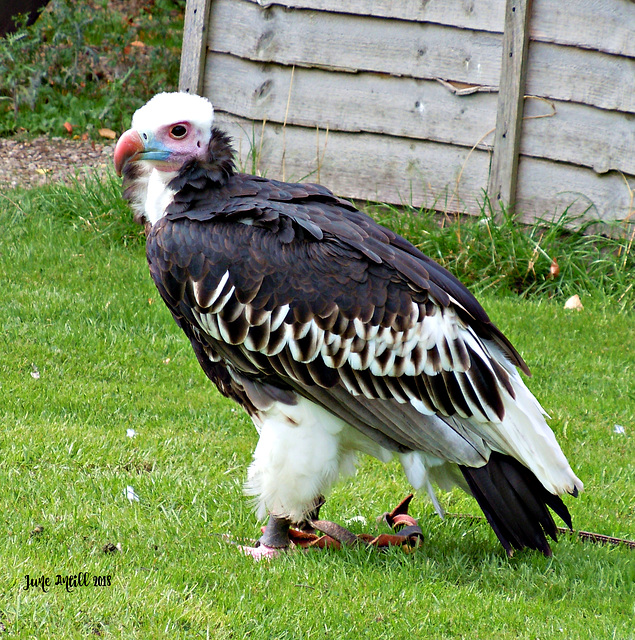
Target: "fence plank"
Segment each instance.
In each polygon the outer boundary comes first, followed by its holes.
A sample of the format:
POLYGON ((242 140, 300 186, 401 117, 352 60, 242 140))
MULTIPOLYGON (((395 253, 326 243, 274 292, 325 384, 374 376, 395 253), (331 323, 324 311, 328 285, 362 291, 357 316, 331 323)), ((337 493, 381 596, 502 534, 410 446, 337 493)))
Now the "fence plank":
POLYGON ((188 0, 186 8, 180 66, 179 85, 179 91, 197 94, 201 93, 202 87, 205 59, 210 6, 212 0, 188 0))
POLYGON ((213 51, 227 53, 258 61, 354 72, 362 70, 431 79, 438 77, 478 85, 498 86, 502 36, 497 34, 455 29, 438 25, 300 10, 288 11, 275 4, 265 10, 247 0, 214 0, 208 46, 213 51), (232 25, 241 25, 240 30, 232 25))
POLYGON ((633 57, 635 57, 635 39, 633 30, 635 25, 635 3, 631 0, 570 0, 566 2, 559 2, 552 0, 534 0, 532 10, 532 19, 530 27, 530 36, 532 40, 556 43, 633 57))
MULTIPOLYGON (((420 0, 347 0, 343 2, 339 0, 274 0, 276 4, 291 8, 317 10, 413 21, 434 23, 461 28, 502 33, 504 21, 504 6, 498 2, 475 2, 471 0, 428 0, 424 3, 420 0)), ((265 3, 261 0, 250 0, 251 2, 267 6, 274 3, 265 3)))
POLYGON ((518 157, 523 110, 525 75, 527 56, 528 34, 531 0, 507 0, 506 7, 501 74, 492 165, 488 188, 488 193, 493 202, 513 206, 515 199, 518 157))
POLYGON ((295 68, 273 64, 262 64, 228 55, 209 52, 205 75, 205 91, 217 109, 257 121, 265 120, 311 127, 317 125, 331 130, 372 132, 456 144, 471 147, 482 139, 481 146, 490 148, 494 135, 486 136, 487 132, 493 130, 496 116, 496 95, 492 93, 455 94, 437 82, 369 73, 358 73, 353 83, 349 74, 323 71, 319 69, 295 68))
MULTIPOLYGON (((318 69, 296 68, 292 75, 292 68, 273 64, 264 65, 228 55, 210 53, 207 60, 205 92, 212 100, 216 109, 252 120, 291 124, 340 131, 377 133, 471 147, 481 140, 480 148, 492 148, 493 135, 485 136, 495 126, 497 96, 489 92, 460 96, 453 94, 437 82, 364 73, 357 74, 352 84, 348 74, 329 73, 318 69)), ((558 101, 547 101, 526 98, 520 148, 522 154, 585 166, 599 173, 617 169, 635 175, 635 128, 627 115, 581 104, 558 101)))
POLYGON ((327 132, 309 128, 268 123, 264 125, 217 111, 217 125, 232 136, 241 169, 250 172, 265 170, 267 177, 290 180, 300 180, 322 183, 337 193, 355 199, 432 207, 441 211, 479 213, 482 195, 487 182, 489 156, 488 152, 476 150, 470 154, 468 149, 454 146, 365 133, 327 132))
POLYGON ((635 175, 635 128, 632 116, 619 112, 603 110, 581 104, 556 101, 552 102, 553 107, 541 100, 526 99, 520 149, 521 154, 551 159, 555 161, 581 165, 592 169, 597 173, 605 173, 611 170, 616 170, 635 175), (553 113, 553 117, 537 117, 553 113))
MULTIPOLYGON (((483 189, 487 182, 489 153, 476 150, 468 157, 468 149, 429 142, 419 142, 373 134, 332 132, 319 131, 319 140, 314 129, 257 123, 217 111, 217 125, 228 132, 233 138, 241 169, 250 172, 260 170, 272 178, 320 182, 339 194, 355 199, 433 207, 441 211, 480 214, 483 189), (377 165, 376 158, 382 158, 381 165, 377 165), (435 158, 434 166, 430 164, 429 158, 435 158)), ((525 220, 557 216, 568 208, 573 215, 583 214, 588 208, 587 219, 620 220, 628 215, 632 205, 627 180, 631 190, 635 190, 635 176, 612 172, 599 176, 591 169, 529 157, 521 156, 519 163, 519 177, 516 208, 525 220)))
MULTIPOLYGON (((193 51, 207 43, 210 51, 205 64, 203 90, 215 102, 218 122, 227 124, 245 158, 251 139, 255 155, 271 177, 300 178, 319 169, 320 182, 349 197, 437 207, 441 210, 479 213, 481 195, 488 182, 491 136, 470 154, 470 148, 494 126, 494 93, 459 96, 447 90, 466 82, 466 89, 498 89, 503 45, 501 1, 487 3, 474 0, 349 0, 279 0, 265 8, 265 0, 213 0, 208 39, 203 24, 197 41, 195 29, 184 37, 181 86, 197 86, 202 69, 193 51), (280 5, 302 7, 293 12, 280 5), (268 119, 261 141, 262 120, 268 119), (325 150, 325 126, 330 129, 325 150), (436 80, 453 81, 444 86, 436 80)), ((547 98, 556 106, 554 117, 511 122, 521 130, 516 207, 526 216, 541 216, 572 205, 578 213, 592 203, 593 214, 609 219, 627 217, 631 211, 631 189, 635 188, 635 131, 631 124, 635 108, 635 39, 631 36, 635 4, 628 0, 575 0, 556 7, 545 0, 533 0, 525 94, 547 98)), ((546 104, 526 98, 525 109, 527 117, 550 111, 546 104)), ((212 0, 188 0, 188 13, 195 4, 206 9, 212 0)), ((508 0, 508 4, 529 4, 532 0, 508 0)), ((519 85, 515 91, 521 100, 523 92, 519 85)))
POLYGON ((522 215, 523 220, 530 222, 537 217, 556 218, 567 209, 571 215, 584 215, 583 220, 602 220, 606 222, 625 219, 633 210, 632 193, 635 189, 635 176, 611 172, 599 176, 590 169, 532 158, 520 157, 517 202, 516 208, 522 215))
POLYGON ((569 47, 537 42, 531 42, 529 46, 526 93, 554 99, 573 101, 613 110, 635 113, 635 59, 569 47))
MULTIPOLYGON (((635 57, 635 40, 632 27, 635 23, 635 4, 630 0, 570 0, 565 3, 552 0, 534 0, 530 30, 531 40, 556 43, 628 56, 635 57)), ((504 25, 504 2, 474 2, 470 0, 429 0, 425 2, 413 0, 335 0, 276 0, 275 4, 293 8, 335 12, 440 24, 459 28, 502 33, 504 25)), ((253 3, 263 5, 263 0, 249 0, 253 3)))

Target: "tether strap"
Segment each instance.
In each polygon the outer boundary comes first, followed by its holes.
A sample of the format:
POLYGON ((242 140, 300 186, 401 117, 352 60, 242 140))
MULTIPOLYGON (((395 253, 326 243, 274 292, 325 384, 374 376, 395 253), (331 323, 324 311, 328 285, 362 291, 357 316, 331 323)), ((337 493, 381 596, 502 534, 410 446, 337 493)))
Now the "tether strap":
POLYGON ((374 536, 367 534, 355 534, 340 525, 330 521, 322 520, 312 521, 311 524, 315 530, 324 535, 303 532, 295 529, 289 529, 289 536, 292 543, 303 548, 334 548, 338 549, 342 546, 360 546, 383 548, 391 546, 399 546, 408 551, 418 548, 423 540, 423 535, 416 519, 408 514, 408 507, 414 495, 410 494, 390 512, 384 513, 379 520, 386 522, 391 529, 397 533, 390 534, 381 534, 374 536))

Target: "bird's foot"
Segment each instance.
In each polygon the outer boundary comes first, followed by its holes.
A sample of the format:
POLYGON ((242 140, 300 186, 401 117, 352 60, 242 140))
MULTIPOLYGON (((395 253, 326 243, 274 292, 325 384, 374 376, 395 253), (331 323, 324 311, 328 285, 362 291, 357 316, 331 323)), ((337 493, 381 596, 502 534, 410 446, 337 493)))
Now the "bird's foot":
POLYGON ((310 527, 292 528, 289 520, 271 515, 261 537, 253 546, 238 545, 241 551, 258 561, 272 559, 278 557, 283 553, 297 548, 306 549, 315 548, 319 549, 330 548, 339 549, 343 546, 360 546, 383 548, 391 546, 399 546, 406 552, 418 548, 423 540, 423 534, 416 520, 407 513, 413 495, 409 495, 390 512, 384 513, 378 520, 386 523, 395 532, 390 534, 385 533, 377 535, 363 534, 355 534, 338 524, 324 520, 311 520, 307 522, 315 532, 306 531, 310 527))
POLYGON ((290 548, 291 542, 289 533, 290 531, 291 521, 277 516, 271 515, 267 524, 263 529, 261 538, 256 542, 254 546, 247 546, 239 545, 240 550, 244 553, 259 561, 265 559, 269 560, 277 557, 290 548))
POLYGON ((277 557, 287 549, 285 548, 280 548, 270 547, 263 544, 259 544, 253 547, 240 545, 238 548, 246 555, 250 556, 257 561, 266 560, 270 560, 277 557))

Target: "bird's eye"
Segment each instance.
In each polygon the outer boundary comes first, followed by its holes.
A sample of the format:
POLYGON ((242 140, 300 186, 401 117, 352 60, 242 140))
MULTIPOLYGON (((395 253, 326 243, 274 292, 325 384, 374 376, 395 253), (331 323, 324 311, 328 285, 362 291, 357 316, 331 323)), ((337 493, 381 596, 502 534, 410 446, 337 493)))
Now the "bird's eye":
POLYGON ((170 131, 170 136, 175 139, 181 139, 186 136, 188 131, 185 125, 178 124, 172 127, 170 131))

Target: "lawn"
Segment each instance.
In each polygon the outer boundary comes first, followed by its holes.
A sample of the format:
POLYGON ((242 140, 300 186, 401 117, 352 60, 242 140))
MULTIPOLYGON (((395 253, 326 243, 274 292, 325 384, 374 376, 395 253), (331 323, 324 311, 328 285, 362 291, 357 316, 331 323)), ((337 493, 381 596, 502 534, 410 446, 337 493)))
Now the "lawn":
MULTIPOLYGON (((258 526, 241 486, 257 436, 247 417, 217 393, 201 372, 188 344, 169 316, 149 278, 142 245, 111 182, 93 190, 12 192, 0 197, 1 342, 0 383, 1 519, 0 636, 22 638, 467 638, 472 639, 635 638, 635 552, 625 547, 598 546, 562 536, 550 560, 529 551, 508 559, 485 522, 461 518, 439 519, 422 495, 412 505, 426 539, 417 552, 352 550, 290 554, 271 563, 257 564, 223 541, 222 534, 255 538, 258 526), (25 590, 27 575, 38 584, 25 590)), ((576 528, 631 539, 635 538, 635 314, 614 296, 583 295, 584 311, 564 311, 562 297, 535 296, 529 299, 486 292, 480 296, 489 313, 520 349, 535 375, 527 381, 552 417, 551 423, 571 463, 587 487, 578 499, 567 500, 576 528)), ((324 517, 348 524, 353 531, 374 530, 376 516, 395 505, 409 490, 398 467, 363 458, 356 478, 339 486, 325 506, 324 517)), ((443 496, 448 512, 478 515, 477 503, 458 492, 443 496)))

